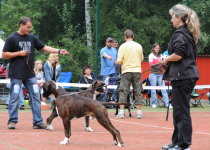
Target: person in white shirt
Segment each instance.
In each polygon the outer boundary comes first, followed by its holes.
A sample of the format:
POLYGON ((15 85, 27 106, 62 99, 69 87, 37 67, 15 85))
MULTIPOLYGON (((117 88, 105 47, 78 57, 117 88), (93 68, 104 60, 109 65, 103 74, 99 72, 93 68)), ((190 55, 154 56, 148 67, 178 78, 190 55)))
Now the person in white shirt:
MULTIPOLYGON (((155 65, 160 62, 160 59, 162 55, 161 53, 160 46, 159 44, 155 43, 152 48, 152 52, 149 56, 149 64, 151 68, 149 78, 151 86, 165 86, 165 84, 163 80, 162 81, 163 73, 162 66, 160 65, 155 65)), ((156 89, 152 89, 151 92, 151 104, 152 108, 156 108, 157 104, 157 100, 156 89)), ((169 100, 167 92, 165 89, 162 89, 161 91, 163 98, 165 106, 166 107, 168 107, 169 103, 169 100)))

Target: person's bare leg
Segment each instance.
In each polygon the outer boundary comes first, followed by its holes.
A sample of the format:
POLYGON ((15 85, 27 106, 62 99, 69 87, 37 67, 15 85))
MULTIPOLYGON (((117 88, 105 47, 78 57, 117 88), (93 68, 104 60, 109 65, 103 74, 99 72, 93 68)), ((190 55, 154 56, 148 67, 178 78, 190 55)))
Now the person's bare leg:
POLYGON ((124 110, 124 105, 120 105, 120 110, 124 110))
POLYGON ((141 110, 142 106, 142 104, 137 104, 138 110, 141 110))

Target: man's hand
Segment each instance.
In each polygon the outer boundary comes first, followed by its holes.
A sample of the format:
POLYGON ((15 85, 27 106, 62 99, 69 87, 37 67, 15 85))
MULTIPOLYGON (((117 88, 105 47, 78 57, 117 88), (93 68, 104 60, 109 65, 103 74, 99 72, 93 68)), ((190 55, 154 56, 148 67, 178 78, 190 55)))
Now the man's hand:
POLYGON ((68 51, 67 51, 63 49, 61 51, 60 49, 60 54, 63 55, 69 54, 68 51))
POLYGON ((114 58, 110 56, 106 57, 110 60, 112 60, 114 58))
POLYGON ((18 51, 19 56, 26 56, 29 52, 25 50, 21 50, 23 51, 18 51))
POLYGON ((118 64, 117 60, 113 62, 115 63, 113 64, 117 65, 118 64))
POLYGON ((105 53, 104 52, 103 57, 108 59, 111 60, 114 58, 110 56, 109 55, 105 53))

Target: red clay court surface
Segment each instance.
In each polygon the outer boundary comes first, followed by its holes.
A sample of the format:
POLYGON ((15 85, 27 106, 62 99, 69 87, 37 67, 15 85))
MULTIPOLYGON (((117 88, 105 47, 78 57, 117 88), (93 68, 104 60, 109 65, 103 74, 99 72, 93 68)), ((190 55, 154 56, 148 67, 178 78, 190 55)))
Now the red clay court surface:
MULTIPOLYGON (((0 150, 13 150, 17 149, 40 150, 65 150, 69 149, 76 150, 106 150, 115 149, 124 150, 122 149, 131 150, 161 150, 161 147, 170 143, 173 129, 172 118, 172 114, 170 111, 169 117, 169 121, 165 121, 166 116, 166 112, 143 112, 144 118, 142 119, 136 119, 136 112, 133 112, 133 117, 129 119, 127 111, 125 119, 119 119, 115 117, 114 112, 109 112, 109 117, 113 125, 120 131, 122 139, 124 143, 124 147, 119 147, 112 144, 113 140, 111 134, 101 126, 98 123, 96 119, 90 121, 91 128, 95 131, 93 132, 89 132, 84 130, 83 122, 83 118, 71 121, 72 129, 72 135, 68 144, 66 145, 60 145, 60 142, 64 140, 64 130, 63 126, 62 121, 59 117, 55 118, 52 123, 54 130, 50 131, 41 129, 32 129, 32 112, 19 112, 19 121, 15 130, 10 130, 7 128, 8 112, 0 112, 0 150)), ((191 112, 193 125, 193 136, 191 150, 210 150, 210 112, 191 112)), ((50 114, 50 112, 41 112, 45 123, 47 118, 50 114)))

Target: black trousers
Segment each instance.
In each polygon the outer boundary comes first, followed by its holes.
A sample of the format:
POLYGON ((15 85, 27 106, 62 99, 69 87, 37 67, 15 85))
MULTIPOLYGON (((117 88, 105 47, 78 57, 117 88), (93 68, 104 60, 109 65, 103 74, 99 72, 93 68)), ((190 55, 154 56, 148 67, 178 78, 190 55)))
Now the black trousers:
POLYGON ((173 108, 173 115, 174 131, 172 137, 172 143, 176 144, 180 147, 182 148, 186 148, 190 146, 191 145, 192 135, 192 124, 190 112, 190 106, 189 104, 191 96, 192 90, 193 90, 196 83, 197 82, 191 82, 191 83, 179 86, 172 86, 172 92, 173 102, 172 100, 173 108))

